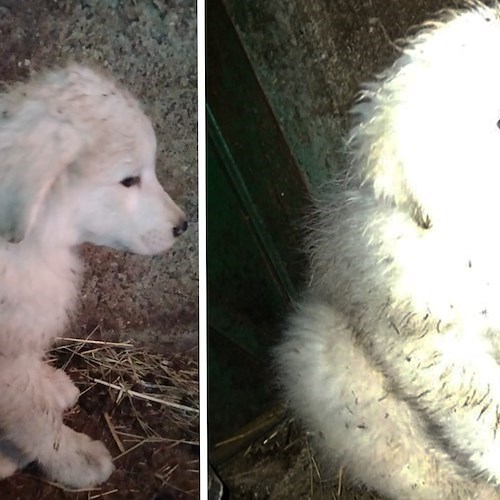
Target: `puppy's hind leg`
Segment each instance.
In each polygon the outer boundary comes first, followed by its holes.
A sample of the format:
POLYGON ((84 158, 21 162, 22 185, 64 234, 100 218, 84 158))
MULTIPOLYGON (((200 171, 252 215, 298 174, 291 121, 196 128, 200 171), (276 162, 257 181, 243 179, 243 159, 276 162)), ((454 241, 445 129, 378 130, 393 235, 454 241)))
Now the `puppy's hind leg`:
POLYGON ((345 317, 330 305, 319 301, 305 304, 293 319, 287 333, 286 340, 276 352, 281 379, 291 404, 316 436, 317 442, 334 474, 341 465, 354 483, 361 483, 391 499, 432 500, 500 499, 500 492, 492 486, 476 484, 472 478, 466 476, 447 454, 439 450, 429 441, 424 424, 413 410, 391 390, 388 381, 356 341, 345 317))
POLYGON ((94 440, 82 433, 77 432, 62 424, 57 431, 53 433, 50 440, 46 439, 38 449, 38 461, 43 471, 53 480, 74 488, 86 488, 95 486, 107 480, 114 469, 111 456, 102 442, 94 440))
POLYGON ((23 356, 9 361, 4 360, 0 368, 0 425, 2 432, 2 438, 11 443, 27 461, 36 460, 49 478, 67 486, 77 488, 92 487, 106 480, 114 469, 110 454, 101 442, 92 440, 88 436, 74 431, 63 424, 61 403, 54 399, 53 381, 46 376, 47 367, 42 360, 23 356))

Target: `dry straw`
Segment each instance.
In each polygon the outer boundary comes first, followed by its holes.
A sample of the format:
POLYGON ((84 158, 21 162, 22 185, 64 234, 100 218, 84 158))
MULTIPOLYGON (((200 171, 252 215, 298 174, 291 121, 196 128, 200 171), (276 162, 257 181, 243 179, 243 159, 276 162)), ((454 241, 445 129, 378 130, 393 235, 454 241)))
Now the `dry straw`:
MULTIPOLYGON (((51 353, 51 360, 66 370, 82 390, 82 395, 99 386, 107 388, 111 408, 126 404, 127 408, 121 410, 129 413, 134 424, 128 428, 121 423, 117 425, 113 420, 112 411, 103 411, 104 420, 119 452, 114 457, 115 462, 143 445, 165 443, 174 446, 179 444, 198 445, 199 401, 197 362, 192 355, 179 355, 171 357, 152 352, 131 342, 112 342, 90 339, 94 332, 87 339, 63 337, 51 353), (168 418, 168 424, 163 427, 176 430, 176 436, 183 435, 182 439, 174 438, 159 434, 156 424, 164 419, 166 414, 168 418), (146 408, 147 412, 137 408, 146 408)), ((156 476, 166 484, 175 470, 169 465, 159 469, 156 476)), ((89 499, 105 498, 118 490, 105 491, 87 490, 89 499)), ((194 459, 191 472, 198 474, 198 463, 194 459)))

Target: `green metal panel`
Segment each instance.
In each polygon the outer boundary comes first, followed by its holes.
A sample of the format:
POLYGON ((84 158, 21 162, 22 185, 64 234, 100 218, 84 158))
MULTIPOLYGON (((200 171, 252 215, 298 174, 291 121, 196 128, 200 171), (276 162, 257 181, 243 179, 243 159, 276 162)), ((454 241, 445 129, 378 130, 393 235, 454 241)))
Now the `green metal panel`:
POLYGON ((225 165, 217 154, 212 139, 208 138, 207 156, 209 168, 207 170, 207 195, 210 215, 207 222, 207 255, 209 282, 210 326, 223 334, 250 354, 259 357, 264 355, 269 341, 255 326, 263 327, 273 323, 275 311, 283 309, 285 298, 281 288, 275 279, 252 225, 251 218, 240 201, 226 173, 225 165))
POLYGON ((280 324, 301 275, 301 260, 297 250, 300 240, 295 229, 307 198, 307 189, 302 175, 294 161, 221 1, 209 0, 207 6, 207 241, 209 320, 209 423, 211 443, 225 437, 264 410, 272 398, 272 378, 268 356, 269 347, 276 342, 280 324))

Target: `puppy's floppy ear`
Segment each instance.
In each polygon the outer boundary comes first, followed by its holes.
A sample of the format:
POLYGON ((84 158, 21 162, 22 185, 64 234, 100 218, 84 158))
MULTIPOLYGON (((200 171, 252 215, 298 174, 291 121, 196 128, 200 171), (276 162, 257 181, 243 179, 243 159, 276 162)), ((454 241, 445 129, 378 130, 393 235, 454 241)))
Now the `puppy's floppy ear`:
POLYGON ((49 110, 45 103, 38 100, 30 100, 27 96, 24 101, 15 105, 10 113, 9 106, 4 106, 3 117, 0 121, 0 236, 10 241, 19 242, 26 236, 36 223, 38 216, 54 185, 63 174, 68 166, 75 161, 82 146, 82 140, 75 127, 56 110, 49 110))

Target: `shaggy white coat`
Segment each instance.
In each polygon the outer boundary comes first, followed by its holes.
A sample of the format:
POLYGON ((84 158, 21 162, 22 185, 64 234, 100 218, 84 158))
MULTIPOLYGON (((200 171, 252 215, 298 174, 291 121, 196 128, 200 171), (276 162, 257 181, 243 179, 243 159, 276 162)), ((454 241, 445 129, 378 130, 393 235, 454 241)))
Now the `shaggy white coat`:
POLYGON ((392 67, 375 82, 366 86, 354 111, 358 121, 351 134, 352 160, 348 180, 335 186, 319 210, 319 221, 311 238, 311 283, 290 321, 283 344, 277 349, 279 379, 291 404, 314 435, 333 476, 342 465, 346 476, 392 499, 437 499, 500 498, 500 133, 500 8, 475 4, 460 12, 448 13, 438 22, 426 24, 392 67))
POLYGON ((33 460, 38 462, 49 478, 72 487, 89 487, 106 480, 113 470, 111 456, 102 443, 74 431, 63 424, 62 413, 76 402, 79 392, 66 374, 52 367, 43 359, 54 338, 63 332, 78 295, 81 271, 81 265, 75 249, 80 243, 87 242, 142 254, 153 254, 168 249, 185 227, 185 216, 158 183, 155 174, 155 136, 151 125, 134 98, 108 78, 89 68, 73 64, 65 68, 41 74, 29 83, 17 86, 0 96, 0 477, 6 477, 33 460))

